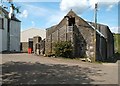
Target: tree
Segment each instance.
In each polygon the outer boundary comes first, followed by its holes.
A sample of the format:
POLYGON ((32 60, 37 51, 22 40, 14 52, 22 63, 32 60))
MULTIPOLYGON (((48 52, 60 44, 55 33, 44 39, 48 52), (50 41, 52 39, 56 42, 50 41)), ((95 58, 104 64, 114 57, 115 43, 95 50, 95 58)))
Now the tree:
MULTIPOLYGON (((15 10, 16 12, 17 13, 21 13, 19 9, 20 9, 21 6, 16 6, 18 7, 14 6, 13 1, 14 0, 7 0, 7 1, 10 5, 10 12, 11 11, 13 11, 8 13, 14 13, 15 10)), ((2 6, 1 7, 5 9, 8 9, 9 7, 7 7, 3 5, 4 1, 2 0, 1 1, 2 6)))
POLYGON ((60 41, 62 42, 58 42, 54 43, 54 46, 55 56, 61 57, 72 58, 72 52, 73 50, 72 45, 70 41, 60 41))

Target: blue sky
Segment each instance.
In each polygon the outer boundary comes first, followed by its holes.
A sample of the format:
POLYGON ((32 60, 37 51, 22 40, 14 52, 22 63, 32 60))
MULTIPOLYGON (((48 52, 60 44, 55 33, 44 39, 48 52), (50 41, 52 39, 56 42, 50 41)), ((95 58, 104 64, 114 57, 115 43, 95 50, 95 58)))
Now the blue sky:
POLYGON ((118 0, 111 0, 107 2, 103 2, 104 0, 72 0, 73 1, 68 0, 64 0, 54 1, 56 0, 49 1, 51 0, 47 1, 48 0, 44 1, 36 0, 36 3, 35 1, 27 2, 22 1, 20 2, 15 2, 13 3, 17 6, 21 6, 20 8, 21 14, 17 14, 17 17, 22 21, 21 24, 22 25, 21 28, 22 31, 33 27, 34 28, 45 29, 60 22, 60 21, 67 13, 70 9, 71 9, 81 17, 86 20, 89 21, 94 21, 94 5, 97 1, 98 3, 98 23, 100 23, 108 25, 110 27, 111 31, 117 33, 118 31, 118 0))

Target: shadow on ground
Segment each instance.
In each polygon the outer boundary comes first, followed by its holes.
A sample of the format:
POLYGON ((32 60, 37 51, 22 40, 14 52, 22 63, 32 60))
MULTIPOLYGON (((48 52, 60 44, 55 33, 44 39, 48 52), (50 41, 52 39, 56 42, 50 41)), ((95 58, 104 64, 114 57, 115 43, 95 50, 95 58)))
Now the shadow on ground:
MULTIPOLYGON (((19 62, 8 62, 2 65, 2 74, 3 84, 82 84, 84 83, 89 84, 93 81, 94 81, 93 79, 89 78, 88 74, 99 76, 101 75, 95 70, 94 70, 87 68, 83 68, 78 66, 74 66, 60 65, 59 64, 55 65, 49 64, 49 65, 37 63, 33 63, 19 62)), ((97 70, 100 71, 102 70, 97 70)), ((102 82, 104 81, 99 81, 102 82)))
POLYGON ((112 63, 116 63, 119 59, 120 61, 120 53, 116 52, 118 53, 116 53, 111 57, 113 58, 110 58, 106 61, 104 62, 112 63))
POLYGON ((10 51, 3 51, 1 52, 0 53, 1 54, 17 54, 24 53, 28 53, 26 52, 22 52, 10 51))

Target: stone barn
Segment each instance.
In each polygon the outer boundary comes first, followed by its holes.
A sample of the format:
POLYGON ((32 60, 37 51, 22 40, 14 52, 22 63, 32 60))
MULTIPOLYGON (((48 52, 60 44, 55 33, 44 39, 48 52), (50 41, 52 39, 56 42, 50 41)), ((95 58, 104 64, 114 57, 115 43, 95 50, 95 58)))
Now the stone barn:
POLYGON ((88 57, 92 60, 93 60, 95 55, 96 55, 95 60, 98 61, 102 61, 106 60, 114 54, 114 42, 113 35, 110 30, 108 26, 106 25, 101 24, 97 24, 96 37, 96 39, 94 35, 95 29, 95 24, 91 22, 86 21, 77 15, 71 10, 61 21, 60 23, 56 25, 46 29, 46 33, 45 50, 45 54, 48 55, 53 53, 54 51, 53 46, 54 48, 53 43, 61 41, 71 41, 73 48, 73 54, 72 52, 73 57, 88 57), (95 38, 96 40, 96 54, 95 51, 95 38))

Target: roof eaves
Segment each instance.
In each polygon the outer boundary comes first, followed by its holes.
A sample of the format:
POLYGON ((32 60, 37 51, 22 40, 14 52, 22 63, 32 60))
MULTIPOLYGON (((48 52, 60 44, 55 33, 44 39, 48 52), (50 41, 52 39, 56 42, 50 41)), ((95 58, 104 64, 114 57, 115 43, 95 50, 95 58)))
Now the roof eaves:
POLYGON ((15 17, 10 20, 13 20, 18 22, 22 22, 20 20, 15 17))
POLYGON ((96 28, 92 25, 91 24, 89 21, 88 24, 95 30, 97 30, 95 31, 99 34, 101 34, 99 35, 105 38, 105 36, 98 30, 94 29, 96 28))

